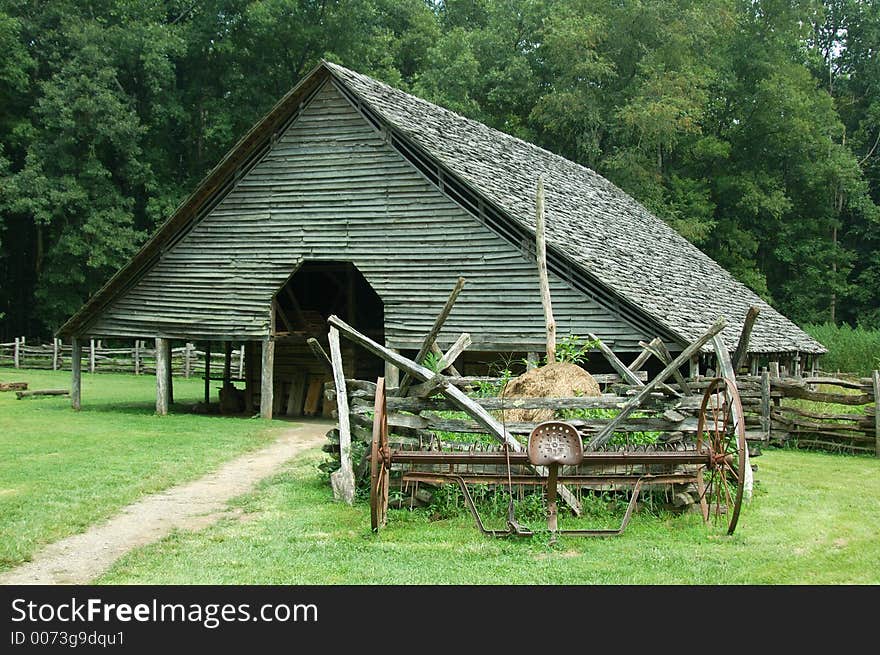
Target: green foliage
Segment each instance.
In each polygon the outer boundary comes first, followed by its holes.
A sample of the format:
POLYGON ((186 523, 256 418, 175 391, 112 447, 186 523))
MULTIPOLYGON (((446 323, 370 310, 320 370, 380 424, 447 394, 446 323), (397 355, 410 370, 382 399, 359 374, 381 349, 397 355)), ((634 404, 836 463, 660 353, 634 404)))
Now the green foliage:
POLYGON ((880 328, 880 113, 880 5, 859 0, 653 0, 633 3, 614 0, 365 0, 349 3, 273 0, 181 2, 0 0, 0 265, 0 333, 47 335, 103 284, 258 118, 324 57, 370 74, 590 167, 616 183, 727 268, 736 277, 799 323, 842 322, 880 328))
POLYGON ((828 323, 822 324, 808 324, 803 327, 808 333, 828 348, 829 352, 821 356, 820 363, 822 370, 833 372, 837 371, 864 376, 869 376, 872 370, 880 368, 880 329, 852 328, 846 324, 839 326, 828 323))
POLYGON ((567 335, 556 342, 556 360, 559 362, 566 362, 581 365, 586 364, 588 360, 588 353, 596 348, 598 342, 574 335, 567 335))
MULTIPOLYGON (((609 440, 609 445, 614 446, 641 445, 656 444, 661 434, 660 432, 638 431, 636 432, 615 432, 609 440)), ((596 408, 582 408, 580 409, 564 409, 560 411, 562 419, 603 419, 610 420, 619 414, 619 410, 596 408)), ((643 413, 635 412, 630 416, 634 419, 644 417, 643 413)))
POLYGON ((433 372, 436 373, 440 372, 438 367, 443 356, 433 352, 428 352, 422 362, 424 366, 433 372))

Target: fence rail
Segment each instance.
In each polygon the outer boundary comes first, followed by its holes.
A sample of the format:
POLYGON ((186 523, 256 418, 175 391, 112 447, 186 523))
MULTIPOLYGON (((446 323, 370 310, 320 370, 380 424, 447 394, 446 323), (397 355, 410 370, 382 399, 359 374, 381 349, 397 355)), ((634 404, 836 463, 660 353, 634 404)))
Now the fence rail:
MULTIPOLYGON (((139 374, 155 374, 155 348, 149 341, 135 340, 130 347, 105 347, 101 340, 91 340, 83 345, 81 362, 82 370, 92 372, 121 372, 139 374)), ((53 370, 71 370, 72 346, 57 338, 51 343, 29 344, 23 336, 7 343, 0 343, 0 366, 11 366, 15 368, 31 368, 53 370)), ((207 353, 189 342, 172 349, 171 365, 173 374, 184 377, 204 376, 207 353)), ((233 349, 231 355, 231 376, 241 380, 244 376, 244 343, 233 349)), ((225 355, 222 351, 210 353, 212 377, 220 377, 225 361, 225 355)))

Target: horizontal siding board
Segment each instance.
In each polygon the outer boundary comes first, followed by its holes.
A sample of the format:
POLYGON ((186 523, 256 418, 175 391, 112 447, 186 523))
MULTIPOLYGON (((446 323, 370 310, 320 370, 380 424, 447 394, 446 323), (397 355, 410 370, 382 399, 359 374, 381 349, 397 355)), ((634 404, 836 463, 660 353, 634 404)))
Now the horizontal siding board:
MULTIPOLYGON (((386 341, 397 348, 419 343, 460 274, 469 279, 439 339, 448 345, 462 332, 469 331, 475 345, 539 346, 545 338, 536 264, 433 187, 371 128, 330 84, 325 86, 263 158, 204 219, 190 229, 133 287, 114 301, 90 328, 91 333, 109 336, 165 335, 183 337, 237 336, 256 339, 269 333, 268 305, 272 296, 304 259, 353 261, 385 304, 386 341)), ((551 273, 554 310, 561 334, 593 331, 623 347, 635 348, 639 339, 651 338, 551 273)))

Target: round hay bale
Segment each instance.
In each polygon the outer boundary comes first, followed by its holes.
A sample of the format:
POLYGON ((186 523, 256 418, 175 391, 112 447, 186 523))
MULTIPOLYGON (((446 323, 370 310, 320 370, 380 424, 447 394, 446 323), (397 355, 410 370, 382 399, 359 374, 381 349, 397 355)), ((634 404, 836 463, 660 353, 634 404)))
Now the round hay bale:
MULTIPOLYGON (((505 399, 522 398, 551 398, 581 396, 598 396, 602 394, 598 384, 590 374, 575 364, 564 362, 558 362, 543 367, 532 369, 521 375, 508 381, 500 395, 505 399)), ((539 422, 554 419, 555 412, 551 409, 505 409, 503 419, 507 422, 539 422)))

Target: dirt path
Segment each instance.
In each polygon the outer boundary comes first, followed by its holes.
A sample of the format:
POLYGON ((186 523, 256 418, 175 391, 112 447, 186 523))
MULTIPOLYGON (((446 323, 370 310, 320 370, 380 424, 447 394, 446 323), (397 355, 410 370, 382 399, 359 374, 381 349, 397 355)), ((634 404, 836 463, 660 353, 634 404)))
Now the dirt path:
POLYGON ((286 462, 302 451, 321 444, 329 427, 328 421, 309 421, 285 431, 275 442, 264 448, 241 456, 222 465, 219 469, 197 480, 146 497, 124 508, 104 523, 89 528, 86 532, 71 536, 49 545, 36 553, 31 561, 0 575, 0 584, 86 584, 104 572, 120 557, 133 549, 161 539, 176 528, 190 530, 203 528, 224 516, 227 501, 252 489, 259 481, 275 472, 286 462))

